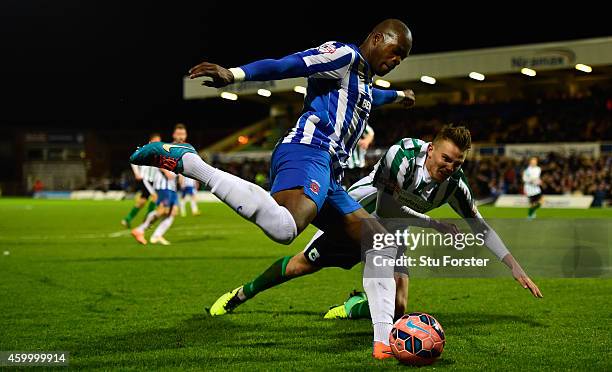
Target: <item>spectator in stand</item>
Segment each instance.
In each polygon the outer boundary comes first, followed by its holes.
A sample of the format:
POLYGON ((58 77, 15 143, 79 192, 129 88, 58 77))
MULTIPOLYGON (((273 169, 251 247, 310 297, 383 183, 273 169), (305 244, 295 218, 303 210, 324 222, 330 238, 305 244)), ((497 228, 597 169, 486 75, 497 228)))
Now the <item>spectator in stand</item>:
POLYGON ((43 182, 39 179, 37 179, 34 184, 32 189, 34 194, 41 192, 44 190, 44 186, 43 182))

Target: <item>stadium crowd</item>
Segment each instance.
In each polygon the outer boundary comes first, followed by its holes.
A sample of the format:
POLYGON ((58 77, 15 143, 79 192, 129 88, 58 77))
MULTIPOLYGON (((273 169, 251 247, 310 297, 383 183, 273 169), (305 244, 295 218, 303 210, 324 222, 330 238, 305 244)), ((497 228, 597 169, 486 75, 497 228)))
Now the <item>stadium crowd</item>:
MULTIPOLYGON (((564 157, 551 152, 547 157, 540 159, 539 164, 542 170, 542 189, 544 194, 572 194, 595 195, 594 205, 598 205, 605 200, 612 200, 612 155, 604 155, 597 159, 576 156, 564 157)), ((528 159, 516 160, 511 158, 494 156, 468 160, 463 167, 473 190, 479 198, 496 197, 502 194, 521 194, 523 186, 522 171, 526 168, 528 159)), ((254 182, 265 188, 269 187, 268 171, 269 163, 265 161, 257 161, 245 160, 227 163, 215 162, 213 164, 249 181, 254 182)), ((368 157, 368 166, 362 169, 346 170, 345 185, 351 184, 370 172, 377 158, 368 157)))
MULTIPOLYGON (((597 159, 573 156, 565 157, 551 152, 546 158, 540 159, 539 164, 542 170, 542 190, 544 194, 571 194, 594 195, 597 200, 612 199, 611 189, 612 175, 612 155, 604 155, 597 159)), ((504 157, 489 157, 467 162, 464 169, 471 181, 473 189, 480 197, 495 196, 502 194, 516 194, 522 192, 522 171, 526 168, 527 159, 520 161, 504 157)))
MULTIPOLYGON (((375 111, 369 121, 376 131, 374 146, 384 150, 403 137, 411 137, 429 140, 446 123, 464 125, 470 129, 473 142, 494 144, 602 141, 612 141, 612 97, 612 92, 594 89, 586 95, 569 97, 552 95, 542 99, 504 102, 457 105, 438 104, 432 107, 417 107, 409 111, 392 109, 375 111)), ((612 200, 611 179, 612 155, 605 155, 597 159, 572 156, 565 157, 552 153, 539 161, 542 172, 542 189, 544 194, 582 194, 595 196, 594 205, 600 205, 603 200, 612 200)), ((527 158, 520 161, 505 157, 482 157, 468 160, 463 167, 474 191, 479 198, 494 197, 503 194, 522 194, 522 171, 527 167, 527 158)), ((214 156, 209 161, 215 166, 269 189, 269 161, 248 159, 225 162, 214 156)), ((346 170, 344 183, 348 186, 367 174, 378 159, 374 156, 368 156, 366 168, 346 170)), ((118 179, 92 182, 96 189, 125 189, 131 183, 127 172, 118 179)))
POLYGON ((403 110, 381 110, 373 113, 370 122, 376 131, 376 145, 382 147, 390 146, 398 139, 408 136, 428 140, 446 123, 454 123, 458 125, 464 125, 470 129, 473 142, 492 143, 569 142, 612 140, 612 99, 591 96, 578 98, 561 98, 535 101, 514 101, 502 103, 491 103, 464 105, 437 105, 433 107, 413 108, 408 114, 403 110))

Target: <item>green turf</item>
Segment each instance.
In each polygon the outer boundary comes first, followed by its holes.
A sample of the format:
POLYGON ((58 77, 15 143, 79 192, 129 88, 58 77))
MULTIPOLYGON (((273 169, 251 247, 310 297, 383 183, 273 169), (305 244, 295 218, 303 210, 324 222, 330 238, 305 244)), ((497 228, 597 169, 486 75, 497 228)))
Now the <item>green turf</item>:
MULTIPOLYGON (((299 251, 312 234, 310 229, 289 247, 271 243, 262 232, 236 216, 222 204, 201 204, 203 216, 179 218, 167 237, 174 245, 167 247, 137 245, 118 222, 130 209, 130 202, 74 201, 44 201, 20 199, 0 199, 0 250, 11 254, 0 256, 0 350, 70 350, 72 367, 87 369, 182 369, 307 370, 405 368, 393 360, 379 362, 371 359, 371 326, 369 321, 323 321, 322 314, 331 304, 341 302, 350 290, 361 286, 359 270, 329 269, 260 294, 229 316, 214 318, 205 316, 202 310, 223 293, 252 278, 279 257, 299 251)), ((441 359, 431 368, 466 370, 612 370, 611 346, 612 334, 612 279, 593 278, 537 280, 546 298, 534 300, 509 277, 492 279, 412 279, 409 309, 434 314, 446 329, 447 344, 441 359)), ((573 217, 612 218, 610 209, 581 211, 539 210, 540 218, 573 217)), ((524 210, 481 208, 486 217, 523 217, 524 210)), ((449 216, 448 208, 437 213, 438 217, 449 216)))

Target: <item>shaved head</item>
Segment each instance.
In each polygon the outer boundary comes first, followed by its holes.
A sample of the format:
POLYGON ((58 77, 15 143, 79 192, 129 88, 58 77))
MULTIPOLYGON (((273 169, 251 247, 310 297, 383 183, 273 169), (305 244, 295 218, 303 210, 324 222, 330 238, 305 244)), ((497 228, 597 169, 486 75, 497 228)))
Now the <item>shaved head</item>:
POLYGON ((395 68, 410 52, 412 45, 412 35, 410 30, 406 24, 397 19, 386 19, 375 26, 360 47, 362 53, 368 62, 372 71, 377 75, 383 76, 395 68))
POLYGON ((403 37, 407 40, 412 40, 412 35, 410 30, 406 24, 401 21, 397 19, 386 19, 375 26, 370 34, 381 33, 386 37, 397 38, 403 37))

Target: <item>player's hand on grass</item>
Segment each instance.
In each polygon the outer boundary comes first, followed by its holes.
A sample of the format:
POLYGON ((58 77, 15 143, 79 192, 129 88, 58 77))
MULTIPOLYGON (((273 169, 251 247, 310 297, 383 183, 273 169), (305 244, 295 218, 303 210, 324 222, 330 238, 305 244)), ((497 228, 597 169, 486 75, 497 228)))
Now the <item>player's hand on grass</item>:
POLYGON ((411 90, 411 89, 407 89, 403 91, 405 96, 403 100, 400 102, 406 107, 410 107, 414 105, 416 100, 414 91, 411 90))
POLYGON ((158 198, 158 195, 155 193, 154 193, 150 195, 151 200, 154 202, 156 202, 158 198))
POLYGON ((199 77, 207 77, 212 78, 212 81, 208 80, 204 81, 202 85, 219 88, 226 86, 234 82, 234 76, 230 70, 216 64, 211 63, 207 62, 203 62, 189 69, 189 78, 192 79, 199 77))
POLYGON ((537 298, 542 298, 543 296, 537 285, 532 281, 522 269, 519 267, 512 270, 512 275, 524 289, 529 289, 533 296, 537 298))

